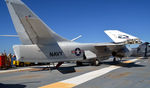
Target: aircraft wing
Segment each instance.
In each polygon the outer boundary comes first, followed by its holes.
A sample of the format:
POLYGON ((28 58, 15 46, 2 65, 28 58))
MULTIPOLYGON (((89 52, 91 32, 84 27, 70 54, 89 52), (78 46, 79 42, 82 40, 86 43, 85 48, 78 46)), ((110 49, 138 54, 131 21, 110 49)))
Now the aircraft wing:
POLYGON ((97 44, 93 44, 93 45, 95 48, 97 52, 97 56, 100 57, 98 56, 103 57, 113 56, 112 55, 112 53, 115 52, 119 52, 125 49, 126 48, 125 44, 121 44, 109 43, 95 43, 97 44))
POLYGON ((112 50, 116 50, 124 47, 125 45, 126 44, 122 44, 108 43, 95 43, 97 44, 93 44, 96 49, 100 51, 107 51, 108 49, 112 51, 112 50))
POLYGON ((129 52, 130 49, 124 45, 129 44, 138 44, 142 43, 140 39, 139 38, 128 34, 117 30, 106 30, 104 32, 115 42, 111 43, 98 43, 93 45, 97 51, 99 53, 97 54, 101 54, 98 56, 104 55, 102 56, 106 56, 110 54, 111 54, 111 56, 114 51, 116 55, 116 53, 120 53, 120 55, 122 55, 128 52, 129 52))
POLYGON ((142 43, 140 39, 139 38, 128 34, 117 30, 107 30, 103 31, 116 43, 120 43, 129 44, 141 44, 142 43))

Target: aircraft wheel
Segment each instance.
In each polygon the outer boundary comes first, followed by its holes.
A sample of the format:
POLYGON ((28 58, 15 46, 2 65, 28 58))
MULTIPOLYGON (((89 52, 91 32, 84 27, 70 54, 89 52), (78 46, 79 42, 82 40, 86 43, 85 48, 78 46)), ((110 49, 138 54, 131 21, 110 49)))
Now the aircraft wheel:
POLYGON ((78 61, 76 63, 77 66, 82 66, 82 62, 78 61))
POLYGON ((99 66, 100 65, 100 61, 97 59, 95 59, 92 64, 94 66, 99 66))
POLYGON ((24 66, 24 62, 20 62, 19 65, 19 66, 23 67, 24 66))

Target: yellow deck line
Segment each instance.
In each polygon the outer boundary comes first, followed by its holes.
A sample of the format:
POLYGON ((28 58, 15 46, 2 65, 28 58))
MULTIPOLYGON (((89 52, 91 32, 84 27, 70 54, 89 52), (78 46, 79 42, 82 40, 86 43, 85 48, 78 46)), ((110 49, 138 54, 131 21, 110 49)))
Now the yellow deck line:
POLYGON ((123 61, 123 63, 133 63, 133 61, 123 61))
POLYGON ((140 59, 141 58, 136 58, 138 59, 126 60, 128 61, 123 61, 123 63, 130 64, 128 63, 132 63, 140 59))
POLYGON ((48 85, 40 87, 38 88, 71 88, 77 86, 74 84, 61 82, 58 82, 48 85))

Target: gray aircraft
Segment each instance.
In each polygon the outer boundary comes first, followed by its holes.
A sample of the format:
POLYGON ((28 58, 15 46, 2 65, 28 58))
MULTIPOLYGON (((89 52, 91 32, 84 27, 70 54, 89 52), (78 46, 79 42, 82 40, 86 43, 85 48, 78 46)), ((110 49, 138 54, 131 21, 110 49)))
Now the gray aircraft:
POLYGON ((74 40, 68 40, 60 36, 53 31, 34 13, 20 0, 6 0, 7 6, 12 19, 14 25, 20 39, 22 43, 22 45, 14 45, 13 48, 18 61, 25 62, 50 62, 48 63, 58 62, 57 67, 58 67, 64 62, 73 61, 77 61, 78 66, 80 63, 81 65, 81 61, 86 60, 88 60, 95 65, 99 65, 100 61, 105 60, 112 56, 114 57, 114 61, 116 60, 115 58, 117 57, 121 58, 130 55, 130 49, 125 45, 130 44, 134 44, 141 43, 141 40, 138 38, 125 33, 121 32, 117 30, 106 30, 105 33, 115 42, 109 43, 82 43, 74 42, 74 40))
POLYGON ((132 54, 131 56, 138 57, 150 57, 150 44, 149 46, 150 43, 148 42, 146 42, 141 44, 136 48, 132 48, 132 52, 131 50, 132 54))

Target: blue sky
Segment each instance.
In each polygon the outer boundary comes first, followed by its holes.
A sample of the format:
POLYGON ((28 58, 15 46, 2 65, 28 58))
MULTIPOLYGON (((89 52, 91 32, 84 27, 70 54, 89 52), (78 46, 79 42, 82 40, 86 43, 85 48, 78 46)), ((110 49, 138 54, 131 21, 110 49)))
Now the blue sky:
MULTIPOLYGON (((79 34, 84 36, 76 41, 78 42, 89 43, 108 42, 112 42, 112 41, 104 32, 104 30, 112 29, 116 29, 127 33, 136 36, 140 38, 144 41, 150 41, 150 34, 149 36, 150 30, 150 0, 23 0, 23 2, 27 5, 51 28, 57 33, 64 37, 68 39, 76 38, 79 34)), ((9 13, 4 0, 0 0, 0 33, 1 35, 6 34, 17 34, 12 23, 9 13)), ((2 52, 6 49, 6 52, 12 52, 12 46, 17 44, 21 44, 19 38, 1 37, 0 38, 0 52, 2 52)))

